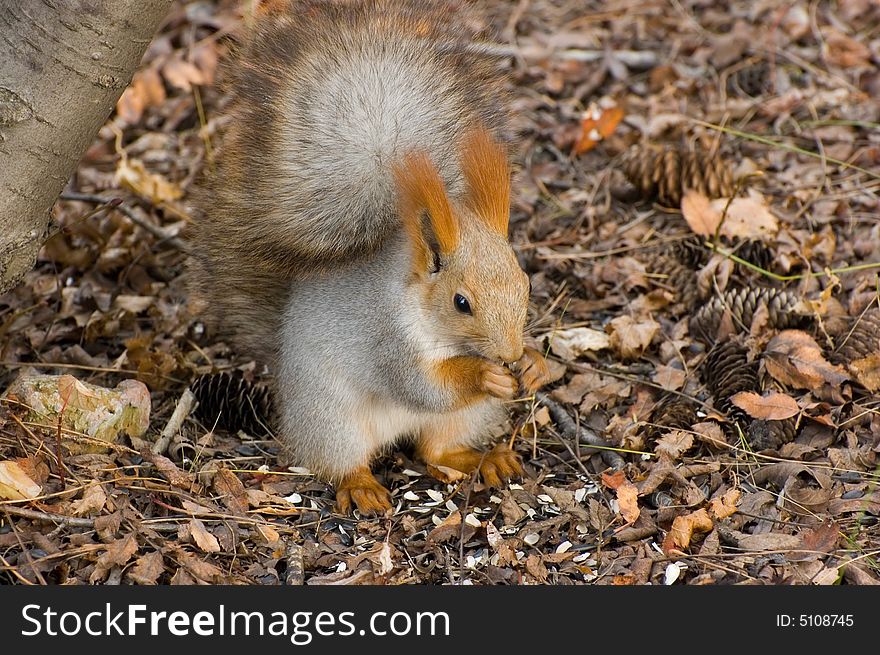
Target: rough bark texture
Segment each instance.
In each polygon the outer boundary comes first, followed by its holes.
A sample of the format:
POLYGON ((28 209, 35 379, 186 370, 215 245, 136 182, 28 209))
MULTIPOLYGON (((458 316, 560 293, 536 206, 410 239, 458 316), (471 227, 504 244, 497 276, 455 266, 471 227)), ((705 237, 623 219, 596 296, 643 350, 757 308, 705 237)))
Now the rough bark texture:
POLYGON ((115 105, 170 5, 168 0, 0 0, 0 293, 10 288, 32 267, 46 231, 50 209, 76 167, 81 156, 115 105))

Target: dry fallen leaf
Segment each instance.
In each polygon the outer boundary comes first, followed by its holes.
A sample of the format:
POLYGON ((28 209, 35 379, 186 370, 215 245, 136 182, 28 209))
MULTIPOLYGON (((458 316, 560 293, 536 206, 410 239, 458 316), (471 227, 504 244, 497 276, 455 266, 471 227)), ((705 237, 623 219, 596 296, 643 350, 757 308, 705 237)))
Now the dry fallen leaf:
POLYGON ((597 351, 609 347, 609 336, 604 332, 583 327, 553 331, 548 335, 550 342, 550 350, 559 357, 566 360, 574 360, 586 352, 597 351))
POLYGON ((747 197, 721 198, 710 201, 706 196, 697 191, 689 190, 684 194, 681 204, 682 215, 695 234, 706 236, 713 236, 717 233, 731 238, 741 238, 758 240, 775 235, 778 230, 778 219, 769 209, 763 196, 756 189, 749 189, 747 197))
POLYGON ((764 363, 768 373, 779 382, 799 389, 815 389, 827 383, 835 387, 850 379, 842 367, 829 363, 823 356, 821 348, 809 334, 798 330, 783 330, 768 343, 764 355, 764 363))
POLYGON ((709 532, 714 526, 713 522, 706 509, 700 509, 689 514, 675 517, 671 528, 663 544, 663 550, 668 553, 671 549, 684 549, 688 548, 695 533, 709 532))
POLYGON ((80 516, 99 513, 104 507, 107 500, 106 494, 101 484, 93 484, 86 489, 81 500, 72 501, 71 508, 73 515, 80 516))
POLYGON ((581 154, 592 149, 602 140, 612 134, 624 116, 624 110, 618 105, 606 107, 601 107, 596 103, 591 103, 587 110, 583 113, 581 124, 581 132, 574 148, 574 154, 581 154))
POLYGON ((852 361, 847 364, 847 368, 853 375, 858 382, 871 392, 876 392, 880 387, 880 353, 874 353, 869 356, 852 361))
POLYGON ((142 161, 126 157, 122 157, 119 162, 114 177, 114 183, 127 189, 157 205, 170 201, 176 200, 182 197, 183 193, 179 186, 158 175, 148 172, 142 161))
POLYGON ((672 460, 676 460, 680 458, 682 454, 692 447, 694 442, 694 438, 692 434, 679 430, 674 430, 664 435, 658 439, 655 447, 655 451, 658 455, 663 454, 667 455, 672 460))
POLYGON ((41 492, 41 485, 31 479, 17 462, 11 461, 2 461, 0 464, 0 498, 11 500, 22 500, 35 498, 39 496, 41 492))
POLYGON ((189 523, 190 533, 195 543, 203 552, 210 553, 220 552, 220 546, 216 537, 207 530, 203 522, 199 519, 191 519, 189 523))
POLYGON ((145 585, 156 585, 158 579, 164 571, 163 557, 159 551, 152 551, 137 559, 133 567, 126 570, 126 577, 136 584, 145 585))
POLYGON ((788 395, 777 392, 770 392, 763 396, 753 392, 739 392, 730 397, 730 401, 736 406, 743 410, 750 416, 757 419, 770 420, 783 420, 797 415, 800 409, 796 401, 788 395))
POLYGON ((651 343, 661 326, 651 318, 638 320, 626 315, 615 317, 605 328, 610 331, 609 342, 612 348, 624 359, 635 359, 641 356, 651 343))
POLYGON ((625 481, 616 488, 619 511, 621 515, 629 526, 638 519, 640 512, 637 501, 638 493, 637 487, 629 481, 625 481))
POLYGON ((717 519, 721 519, 726 518, 734 514, 738 511, 737 506, 742 493, 736 488, 730 489, 721 496, 710 500, 710 513, 717 519))

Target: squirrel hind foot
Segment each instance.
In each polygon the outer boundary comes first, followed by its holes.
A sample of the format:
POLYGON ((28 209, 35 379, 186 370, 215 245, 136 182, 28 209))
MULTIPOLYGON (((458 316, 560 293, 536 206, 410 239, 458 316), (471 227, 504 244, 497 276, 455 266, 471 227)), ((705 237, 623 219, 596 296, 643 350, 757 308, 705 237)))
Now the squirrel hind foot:
POLYGON ((384 515, 392 510, 390 492, 378 482, 367 467, 360 467, 345 476, 336 486, 336 499, 339 512, 346 515, 351 514, 354 507, 364 516, 384 515))
POLYGON ((501 487, 510 479, 522 476, 523 472, 521 457, 517 453, 503 444, 499 444, 492 450, 485 453, 472 449, 464 449, 445 453, 431 457, 425 458, 428 470, 431 475, 443 482, 450 482, 449 469, 468 474, 479 468, 480 473, 483 483, 490 487, 501 487))

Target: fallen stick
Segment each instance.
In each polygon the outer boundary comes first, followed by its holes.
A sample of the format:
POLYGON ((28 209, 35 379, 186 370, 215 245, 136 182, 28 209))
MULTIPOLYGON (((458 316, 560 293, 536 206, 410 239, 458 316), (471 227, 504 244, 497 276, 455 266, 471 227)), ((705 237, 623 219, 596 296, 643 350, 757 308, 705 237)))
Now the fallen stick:
POLYGON ((160 455, 164 453, 174 435, 179 432, 183 423, 192 410, 195 402, 195 397, 190 389, 186 389, 181 396, 173 413, 163 430, 151 449, 152 454, 160 455))
POLYGON ((592 431, 579 425, 569 415, 562 406, 543 392, 538 392, 536 396, 537 400, 546 406, 552 418, 565 437, 585 445, 590 452, 600 452, 604 461, 611 467, 617 470, 622 469, 625 464, 623 459, 604 438, 592 431))

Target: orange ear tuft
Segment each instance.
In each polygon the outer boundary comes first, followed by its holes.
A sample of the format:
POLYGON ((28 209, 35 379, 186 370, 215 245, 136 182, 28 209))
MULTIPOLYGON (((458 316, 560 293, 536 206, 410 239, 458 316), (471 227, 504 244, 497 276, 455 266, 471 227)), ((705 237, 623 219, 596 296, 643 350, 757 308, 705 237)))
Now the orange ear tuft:
POLYGON ((468 186, 468 200, 471 207, 491 228, 506 238, 508 228, 510 208, 510 170, 506 151, 502 145, 495 141, 487 130, 480 128, 467 133, 462 143, 462 167, 468 186))
POLYGON ((427 212, 436 242, 441 254, 449 254, 457 248, 460 236, 459 225, 452 213, 444 184, 435 166, 428 155, 423 152, 415 152, 408 155, 394 167, 394 171, 399 197, 399 208, 404 225, 412 238, 426 243, 422 218, 423 213, 427 212))

